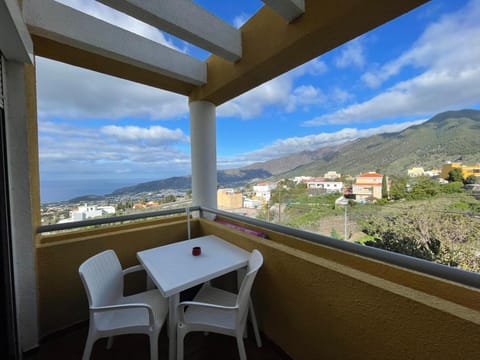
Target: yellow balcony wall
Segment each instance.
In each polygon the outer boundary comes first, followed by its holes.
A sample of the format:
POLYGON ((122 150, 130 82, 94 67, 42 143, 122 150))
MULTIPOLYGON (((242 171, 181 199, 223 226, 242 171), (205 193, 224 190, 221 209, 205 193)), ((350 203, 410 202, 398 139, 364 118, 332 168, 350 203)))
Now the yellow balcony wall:
MULTIPOLYGON (((278 232, 263 229, 270 238, 265 239, 246 234, 206 219, 192 220, 192 236, 215 234, 247 250, 258 249, 263 253, 265 261, 255 283, 253 297, 261 331, 294 359, 442 359, 480 359, 480 294, 479 290, 307 241, 278 232)), ((43 335, 88 318, 86 298, 77 273, 78 265, 86 258, 106 248, 113 248, 119 255, 123 266, 137 264, 135 253, 139 250, 185 239, 187 234, 185 219, 178 218, 174 221, 145 224, 72 234, 57 241, 51 236, 48 242, 37 246, 41 327, 43 335)))

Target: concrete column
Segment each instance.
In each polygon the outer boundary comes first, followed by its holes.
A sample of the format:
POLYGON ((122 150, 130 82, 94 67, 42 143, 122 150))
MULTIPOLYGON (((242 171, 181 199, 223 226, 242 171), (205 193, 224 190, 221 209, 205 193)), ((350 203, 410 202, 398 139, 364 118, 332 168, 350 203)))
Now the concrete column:
POLYGON ((211 208, 217 208, 217 178, 216 155, 216 108, 214 104, 206 101, 194 101, 189 104, 190 112, 191 161, 192 163, 192 200, 193 206, 203 206, 211 208))
POLYGON ((29 157, 30 121, 32 101, 30 101, 29 85, 34 84, 34 78, 26 73, 33 71, 22 63, 11 61, 6 61, 5 73, 6 77, 5 87, 6 91, 5 122, 6 128, 7 162, 9 182, 9 192, 14 279, 18 329, 21 351, 26 351, 38 346, 37 292, 33 220, 33 214, 39 210, 32 210, 32 201, 31 180, 38 179, 38 175, 30 174, 31 165, 29 157))

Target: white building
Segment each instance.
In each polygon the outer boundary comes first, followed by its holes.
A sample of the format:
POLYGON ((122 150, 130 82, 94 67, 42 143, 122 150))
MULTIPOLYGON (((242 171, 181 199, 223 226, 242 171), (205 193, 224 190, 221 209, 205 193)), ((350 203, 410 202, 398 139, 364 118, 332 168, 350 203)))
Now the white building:
POLYGON ((260 200, 252 199, 245 197, 243 199, 243 207, 246 208, 256 209, 261 207, 262 206, 262 202, 260 200))
POLYGON ((328 193, 330 193, 341 192, 343 188, 343 182, 323 181, 309 181, 305 184, 307 185, 307 189, 319 189, 323 190, 328 193))
POLYGON ((337 171, 329 171, 324 174, 324 178, 329 180, 333 180, 337 179, 341 177, 341 174, 336 172, 337 171))
POLYGON ((297 176, 293 178, 293 181, 297 184, 303 183, 312 179, 314 177, 310 176, 297 176))
POLYGON ((407 175, 410 177, 416 177, 423 176, 425 175, 425 171, 423 167, 415 167, 407 170, 407 175))
POLYGON ((255 194, 254 196, 257 198, 260 198, 267 202, 270 200, 271 196, 271 190, 274 190, 277 186, 278 185, 274 182, 263 182, 253 186, 253 190, 255 194))
POLYGON ((92 218, 98 217, 109 214, 115 214, 116 212, 115 207, 111 206, 82 205, 75 209, 70 212, 70 218, 62 220, 58 223, 64 223, 68 222, 81 221, 92 218))

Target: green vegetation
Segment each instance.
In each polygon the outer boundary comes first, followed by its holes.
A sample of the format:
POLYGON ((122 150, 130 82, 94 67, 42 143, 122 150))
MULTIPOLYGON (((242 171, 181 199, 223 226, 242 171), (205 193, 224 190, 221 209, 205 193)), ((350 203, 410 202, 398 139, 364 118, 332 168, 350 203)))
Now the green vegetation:
POLYGON ((448 174, 448 179, 446 179, 450 182, 462 182, 464 181, 462 169, 458 168, 453 168, 455 169, 450 170, 448 174))
POLYGON ((480 228, 480 222, 461 214, 429 211, 428 207, 423 208, 418 207, 409 211, 405 211, 393 216, 379 217, 370 217, 364 220, 361 225, 362 231, 373 238, 364 242, 365 245, 371 246, 411 256, 473 271, 480 271, 480 259, 475 253, 475 246, 480 228))
MULTIPOLYGON (((344 239, 344 220, 348 221, 347 240, 370 246, 392 251, 467 270, 480 272, 480 201, 466 192, 461 181, 453 175, 450 183, 444 184, 426 177, 410 180, 411 185, 406 178, 391 177, 390 200, 383 199, 374 204, 358 204, 352 201, 346 206, 335 206, 335 201, 341 194, 317 194, 297 186, 279 188, 272 193, 270 220, 276 222, 280 218, 283 225, 314 232, 339 239, 344 239), (278 209, 283 209, 280 217, 278 209), (357 234, 353 240, 352 234, 357 234), (279 201, 284 205, 278 206, 279 201)), ((265 211, 262 218, 267 220, 265 211)))

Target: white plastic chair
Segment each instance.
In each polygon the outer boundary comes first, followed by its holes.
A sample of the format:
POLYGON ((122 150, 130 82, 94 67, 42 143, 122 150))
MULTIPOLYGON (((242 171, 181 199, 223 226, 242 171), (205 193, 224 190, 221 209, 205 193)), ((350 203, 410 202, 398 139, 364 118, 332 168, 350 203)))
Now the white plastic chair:
POLYGON ((249 304, 251 317, 258 347, 262 346, 255 317, 250 299, 250 292, 256 275, 263 262, 262 254, 257 250, 253 250, 249 258, 247 273, 242 282, 239 290, 238 295, 213 287, 209 283, 205 283, 192 301, 186 301, 179 304, 179 321, 177 327, 177 360, 183 360, 184 346, 184 338, 188 332, 196 331, 213 332, 232 336, 236 337, 240 359, 247 360, 243 339, 245 332, 247 316, 249 312, 249 304))
POLYGON ((113 336, 125 334, 138 333, 149 335, 151 360, 158 360, 158 337, 162 326, 165 321, 168 311, 168 302, 161 294, 158 289, 143 292, 129 296, 123 296, 124 282, 124 275, 143 269, 140 264, 123 270, 114 250, 107 250, 88 259, 79 267, 79 273, 88 296, 90 316, 89 321, 89 330, 82 360, 89 360, 95 341, 100 338, 109 337, 107 346, 109 350, 113 342, 113 336))

